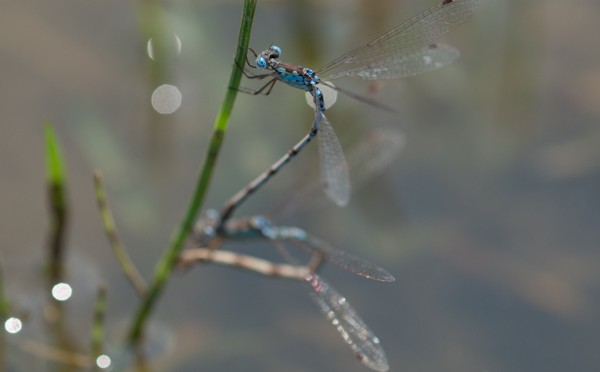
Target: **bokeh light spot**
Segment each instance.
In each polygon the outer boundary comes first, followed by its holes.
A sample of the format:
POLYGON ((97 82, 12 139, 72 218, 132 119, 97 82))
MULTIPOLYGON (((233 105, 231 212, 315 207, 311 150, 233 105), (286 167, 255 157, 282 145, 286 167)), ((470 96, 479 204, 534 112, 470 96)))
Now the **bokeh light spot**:
POLYGON ((52 295, 56 300, 61 301, 65 301, 69 299, 72 295, 72 288, 69 284, 65 283, 57 283, 52 289, 52 295))
POLYGON ((10 333, 15 334, 21 331, 22 327, 22 323, 20 319, 15 317, 10 317, 12 318, 8 318, 5 322, 5 330, 10 333))
MULTIPOLYGON (((180 38, 173 32, 173 38, 166 40, 167 42, 166 49, 167 47, 167 52, 172 53, 176 55, 180 55, 182 47, 182 42, 180 38)), ((152 37, 148 39, 147 46, 147 53, 150 59, 155 60, 155 42, 152 37)))
MULTIPOLYGON (((325 106, 327 109, 331 107, 336 102, 337 98, 337 91, 331 87, 321 84, 319 88, 323 94, 325 106)), ((305 94, 308 105, 314 109, 315 108, 313 96, 308 92, 305 94)), ((333 86, 333 83, 325 81, 326 83, 333 86)))
POLYGON ((151 100, 152 106, 158 113, 163 114, 170 114, 174 112, 181 106, 182 100, 182 95, 177 87, 168 84, 164 84, 155 89, 151 96, 151 100))
POLYGON ((108 356, 104 354, 99 356, 98 357, 96 360, 96 364, 99 368, 104 369, 109 368, 111 365, 111 358, 108 356))

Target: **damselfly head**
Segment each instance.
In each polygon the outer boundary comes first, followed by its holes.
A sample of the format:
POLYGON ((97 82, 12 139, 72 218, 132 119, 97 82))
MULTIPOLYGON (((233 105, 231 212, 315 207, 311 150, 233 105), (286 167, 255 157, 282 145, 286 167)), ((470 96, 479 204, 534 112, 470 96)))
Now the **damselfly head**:
POLYGON ((216 226, 218 219, 219 215, 217 211, 211 209, 206 212, 205 216, 198 219, 194 227, 193 232, 194 237, 197 243, 201 245, 206 244, 211 240, 215 238, 216 234, 216 226))
POLYGON ((276 59, 280 57, 282 52, 280 47, 273 45, 268 49, 263 51, 257 56, 256 61, 256 66, 262 69, 266 68, 271 60, 276 59))

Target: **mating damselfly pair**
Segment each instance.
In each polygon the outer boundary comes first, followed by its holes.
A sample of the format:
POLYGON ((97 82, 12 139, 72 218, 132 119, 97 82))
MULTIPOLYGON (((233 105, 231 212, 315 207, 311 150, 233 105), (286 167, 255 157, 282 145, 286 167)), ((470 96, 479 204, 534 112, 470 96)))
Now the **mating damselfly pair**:
POLYGON ((319 143, 321 177, 327 196, 339 206, 347 205, 350 197, 349 173, 345 157, 334 130, 324 114, 328 108, 320 86, 326 86, 353 98, 383 109, 393 109, 367 98, 333 85, 330 81, 342 77, 356 77, 373 80, 411 76, 447 65, 459 57, 459 52, 452 47, 435 41, 466 20, 474 13, 478 5, 478 0, 444 0, 370 42, 336 59, 317 70, 281 63, 282 48, 274 45, 259 53, 250 50, 255 59, 253 63, 247 60, 248 67, 240 66, 245 76, 251 79, 269 79, 266 84, 254 91, 243 90, 255 94, 269 94, 277 81, 308 92, 312 98, 315 116, 309 133, 268 169, 228 200, 220 213, 215 212, 199 222, 198 244, 202 247, 195 251, 197 260, 220 262, 266 274, 304 280, 311 296, 327 319, 331 322, 362 363, 375 370, 386 371, 390 367, 378 339, 343 297, 315 273, 322 262, 330 262, 366 278, 382 281, 394 281, 387 271, 363 259, 333 248, 299 228, 276 226, 262 217, 230 219, 236 208, 267 182, 316 136, 319 143), (304 266, 287 266, 229 252, 217 251, 224 240, 239 240, 250 238, 273 242, 291 242, 308 248, 317 263, 304 266), (262 69, 265 73, 254 73, 262 69))

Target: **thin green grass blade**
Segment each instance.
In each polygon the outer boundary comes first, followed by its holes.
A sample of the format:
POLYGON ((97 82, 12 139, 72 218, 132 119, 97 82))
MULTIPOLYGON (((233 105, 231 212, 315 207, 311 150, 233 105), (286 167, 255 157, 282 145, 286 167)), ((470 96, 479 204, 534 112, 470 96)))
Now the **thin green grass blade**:
POLYGON ((62 275, 62 270, 64 255, 64 243, 68 216, 67 187, 67 175, 60 145, 51 123, 47 122, 44 126, 45 142, 46 176, 48 199, 51 217, 50 229, 48 235, 49 262, 48 265, 50 278, 53 282, 59 280, 62 275))
POLYGON ((198 179, 195 191, 189 204, 184 217, 179 227, 172 237, 169 246, 157 265, 152 283, 135 316, 128 334, 128 340, 130 344, 135 344, 140 340, 145 324, 177 261, 186 239, 190 232, 201 208, 211 180, 213 171, 223 142, 242 76, 242 70, 237 66, 243 66, 247 53, 257 0, 245 0, 244 5, 235 59, 235 63, 232 67, 228 88, 222 105, 214 123, 212 135, 203 166, 198 179))

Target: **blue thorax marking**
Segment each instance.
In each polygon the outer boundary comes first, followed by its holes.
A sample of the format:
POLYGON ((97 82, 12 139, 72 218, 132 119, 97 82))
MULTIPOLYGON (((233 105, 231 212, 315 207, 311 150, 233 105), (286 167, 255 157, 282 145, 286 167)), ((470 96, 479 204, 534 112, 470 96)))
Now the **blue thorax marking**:
POLYGON ((323 95, 320 89, 315 86, 321 82, 321 80, 312 69, 286 64, 278 61, 282 53, 281 48, 273 45, 259 54, 256 59, 256 67, 263 69, 273 70, 278 79, 287 84, 293 87, 307 91, 314 97, 316 104, 320 111, 325 111, 325 107, 323 95))
POLYGON ((281 81, 289 85, 302 90, 311 91, 313 86, 320 83, 320 78, 310 69, 304 68, 300 66, 293 66, 279 62, 280 61, 271 60, 268 66, 274 70, 281 81))

